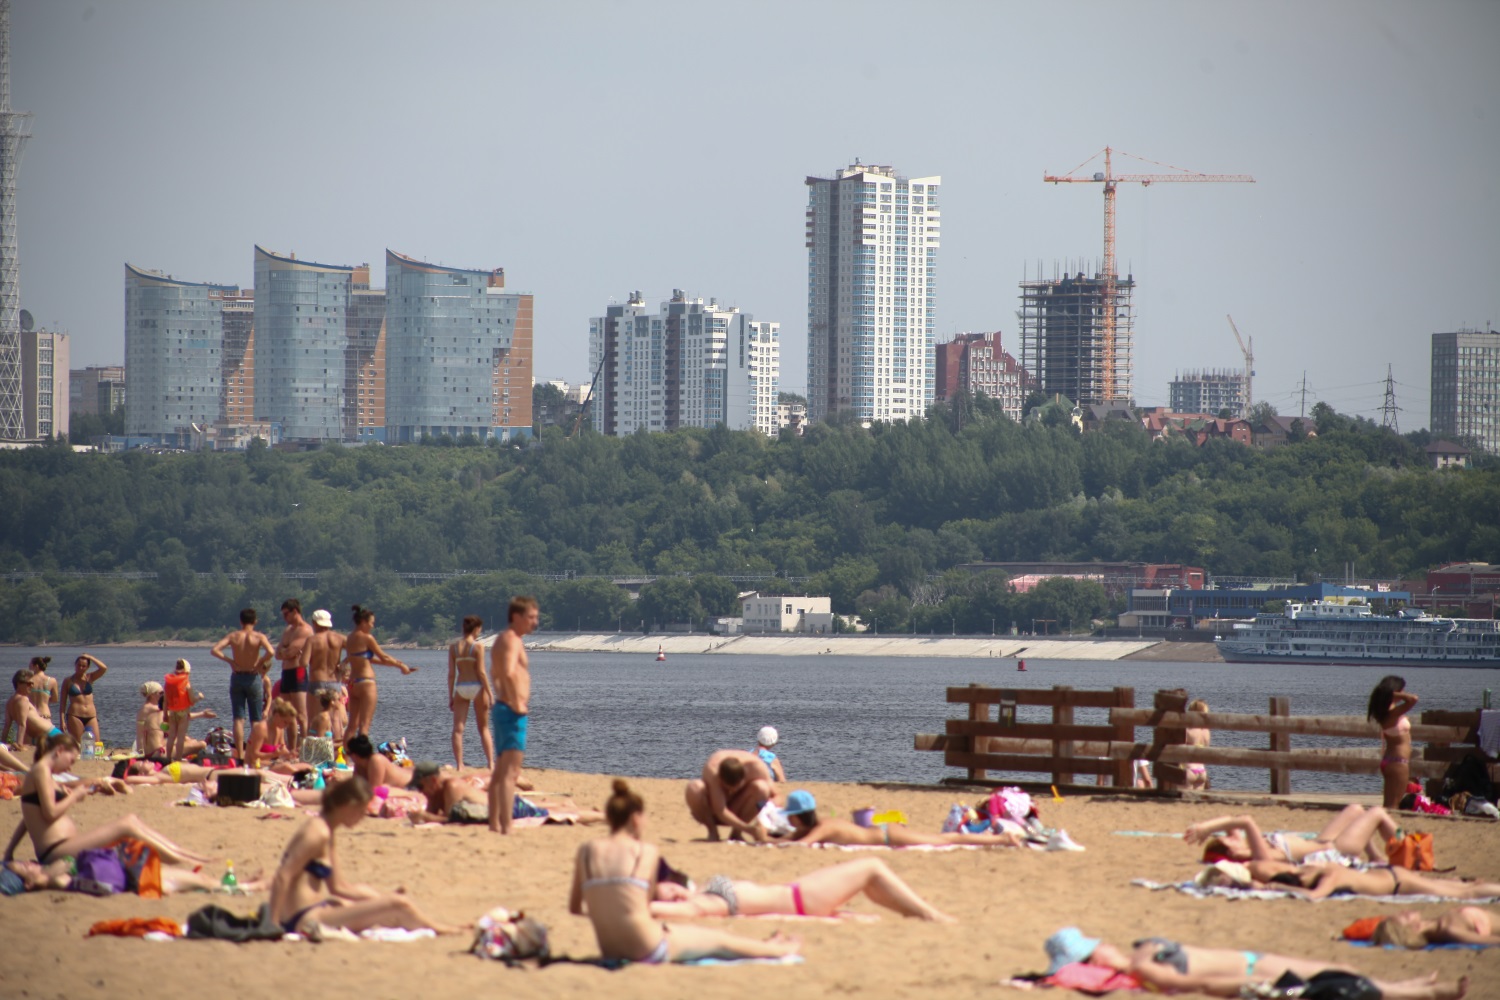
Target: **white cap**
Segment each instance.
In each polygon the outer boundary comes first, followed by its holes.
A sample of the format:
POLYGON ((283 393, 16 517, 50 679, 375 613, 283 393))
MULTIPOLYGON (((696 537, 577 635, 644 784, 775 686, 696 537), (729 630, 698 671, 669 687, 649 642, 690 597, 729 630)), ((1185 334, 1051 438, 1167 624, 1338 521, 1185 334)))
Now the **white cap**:
POLYGON ((191 672, 191 665, 187 659, 177 659, 175 666, 175 670, 182 672, 191 672))
POLYGON ((314 611, 312 618, 313 624, 319 627, 332 628, 332 620, 330 612, 325 609, 319 609, 314 611))
POLYGON ((765 726, 760 729, 758 733, 758 743, 760 746, 769 747, 775 746, 779 740, 779 735, 776 729, 771 726, 765 726))

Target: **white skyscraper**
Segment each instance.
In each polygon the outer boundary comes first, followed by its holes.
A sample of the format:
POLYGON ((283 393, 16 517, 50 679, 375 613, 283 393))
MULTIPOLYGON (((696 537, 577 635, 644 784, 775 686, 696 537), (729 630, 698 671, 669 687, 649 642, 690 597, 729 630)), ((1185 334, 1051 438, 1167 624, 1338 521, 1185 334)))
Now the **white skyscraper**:
POLYGON ((939 177, 904 178, 893 167, 853 164, 833 178, 808 177, 809 199, 806 228, 808 255, 808 417, 819 421, 848 408, 865 420, 903 421, 922 416, 934 396, 934 299, 936 251, 940 244, 939 177))
POLYGON ((594 429, 609 435, 628 435, 638 430, 669 431, 684 427, 714 427, 722 424, 734 430, 756 430, 775 435, 774 406, 779 388, 779 323, 759 322, 737 308, 722 306, 715 300, 689 299, 682 290, 676 290, 653 316, 639 292, 632 294, 626 304, 607 306, 605 315, 590 320, 590 365, 599 372, 590 407, 594 429))

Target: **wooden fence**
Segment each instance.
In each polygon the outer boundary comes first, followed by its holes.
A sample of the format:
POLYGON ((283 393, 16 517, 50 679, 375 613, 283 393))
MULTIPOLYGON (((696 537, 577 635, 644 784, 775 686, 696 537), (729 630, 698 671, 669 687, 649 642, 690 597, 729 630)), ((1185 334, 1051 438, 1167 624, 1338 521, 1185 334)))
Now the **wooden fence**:
MULTIPOLYGON (((1157 691, 1151 708, 1135 708, 1135 690, 1124 686, 1095 692, 1060 686, 1049 689, 992 688, 975 685, 947 688, 947 703, 967 705, 967 718, 947 720, 944 734, 917 734, 914 749, 943 752, 946 766, 964 768, 971 783, 991 783, 988 771, 1049 773, 1053 784, 1073 784, 1076 775, 1094 775, 1098 784, 1132 785, 1134 760, 1152 761, 1158 785, 1183 787, 1186 763, 1267 769, 1271 794, 1289 794, 1293 770, 1339 773, 1378 774, 1380 727, 1360 716, 1292 716, 1286 696, 1270 697, 1266 715, 1187 711, 1188 695, 1181 689, 1157 691), (1267 733, 1267 748, 1197 747, 1186 744, 1187 728, 1267 733), (1292 735, 1368 738, 1369 748, 1291 749, 1292 735), (1018 706, 1051 707, 1051 722, 1031 723, 1017 720, 1018 706), (1076 724, 1074 712, 1078 709, 1107 709, 1107 724, 1076 724), (1136 727, 1151 727, 1154 736, 1149 743, 1135 742, 1136 727)), ((1479 712, 1422 711, 1411 728, 1414 744, 1425 744, 1410 764, 1413 779, 1441 777, 1451 762, 1480 751, 1474 745, 1479 712)), ((1500 779, 1500 767, 1491 764, 1491 774, 1500 779)))

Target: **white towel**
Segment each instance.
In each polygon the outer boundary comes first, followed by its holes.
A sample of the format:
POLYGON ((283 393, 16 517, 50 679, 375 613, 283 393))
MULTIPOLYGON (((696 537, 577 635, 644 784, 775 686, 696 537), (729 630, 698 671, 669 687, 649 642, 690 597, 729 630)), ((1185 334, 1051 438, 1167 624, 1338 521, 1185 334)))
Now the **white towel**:
POLYGON ((1500 756, 1500 710, 1481 710, 1477 731, 1477 742, 1481 749, 1491 757, 1500 756))

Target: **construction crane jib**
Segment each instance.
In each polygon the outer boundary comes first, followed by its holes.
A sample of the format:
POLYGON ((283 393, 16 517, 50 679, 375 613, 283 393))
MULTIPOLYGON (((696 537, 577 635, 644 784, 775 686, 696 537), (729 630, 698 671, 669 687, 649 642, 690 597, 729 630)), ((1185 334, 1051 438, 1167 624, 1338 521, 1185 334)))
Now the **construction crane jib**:
POLYGON ((1101 154, 1097 152, 1065 175, 1044 174, 1044 183, 1102 183, 1104 193, 1104 275, 1102 350, 1103 393, 1105 400, 1114 400, 1117 396, 1115 388, 1115 342, 1117 283, 1115 244, 1115 198, 1117 185, 1121 183, 1139 183, 1145 186, 1159 182, 1210 182, 1255 183, 1252 176, 1240 174, 1204 174, 1115 150, 1107 145, 1102 151, 1105 170, 1087 175, 1078 175, 1081 169, 1101 154), (1112 156, 1115 152, 1177 172, 1149 174, 1114 174, 1112 167, 1112 156))

